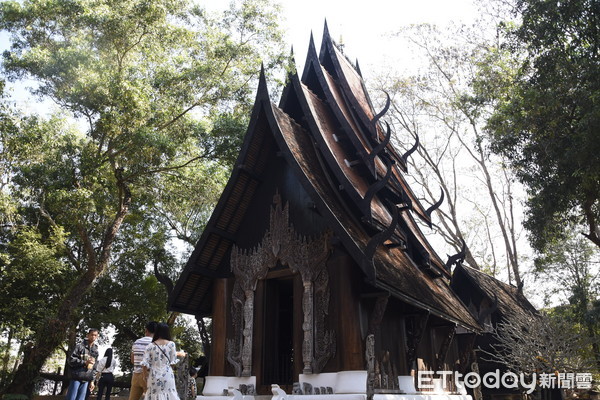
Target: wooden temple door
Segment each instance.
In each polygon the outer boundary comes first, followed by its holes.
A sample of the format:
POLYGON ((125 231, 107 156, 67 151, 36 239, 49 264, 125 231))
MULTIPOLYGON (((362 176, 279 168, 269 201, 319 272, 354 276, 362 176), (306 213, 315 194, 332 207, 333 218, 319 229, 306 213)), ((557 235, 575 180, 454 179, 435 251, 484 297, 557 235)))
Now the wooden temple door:
POLYGON ((267 279, 265 283, 265 294, 264 301, 265 317, 264 321, 262 377, 263 382, 276 383, 283 387, 291 387, 295 379, 294 362, 295 357, 294 350, 294 322, 296 314, 294 308, 294 281, 293 276, 283 278, 267 279))

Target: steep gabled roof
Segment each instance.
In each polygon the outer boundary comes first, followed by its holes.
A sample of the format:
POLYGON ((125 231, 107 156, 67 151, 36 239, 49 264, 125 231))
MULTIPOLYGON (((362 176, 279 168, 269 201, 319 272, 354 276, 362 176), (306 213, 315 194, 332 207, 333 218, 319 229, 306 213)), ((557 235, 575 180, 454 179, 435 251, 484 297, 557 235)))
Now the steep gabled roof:
POLYGON ((469 329, 478 330, 479 326, 460 301, 456 298, 442 279, 435 279, 419 269, 405 252, 398 248, 377 247, 372 263, 364 263, 365 251, 371 239, 360 222, 353 217, 344 204, 344 200, 331 184, 332 178, 320 152, 313 143, 312 135, 283 111, 270 102, 263 76, 262 76, 250 125, 243 148, 227 186, 176 286, 170 305, 171 310, 200 315, 209 315, 211 310, 210 285, 213 278, 229 276, 226 259, 241 221, 247 212, 247 196, 251 196, 257 185, 265 152, 263 146, 282 154, 328 224, 371 282, 407 302, 469 329))
POLYGON ((358 221, 348 214, 348 209, 343 205, 343 200, 330 184, 331 178, 319 151, 312 143, 311 135, 280 109, 272 105, 273 114, 277 127, 275 136, 280 149, 286 156, 286 160, 291 165, 319 211, 329 222, 334 232, 357 263, 362 266, 364 274, 373 278, 373 284, 408 303, 427 310, 436 315, 472 330, 480 330, 479 326, 462 303, 452 292, 443 279, 433 278, 421 270, 404 251, 398 248, 378 247, 373 258, 372 271, 367 268, 363 262, 370 237, 358 221))
POLYGON ((404 158, 398 155, 379 125, 360 74, 337 49, 326 30, 320 56, 316 52, 312 37, 302 82, 296 74, 291 74, 278 108, 270 102, 265 78, 262 72, 251 119, 240 154, 224 191, 209 221, 176 286, 169 306, 171 310, 203 316, 211 313, 211 283, 216 278, 230 276, 228 258, 239 231, 265 170, 269 153, 281 155, 334 233, 363 272, 368 283, 391 293, 404 301, 471 330, 480 330, 478 324, 448 286, 449 274, 417 224, 412 212, 430 224, 429 213, 424 210, 404 180, 404 158))

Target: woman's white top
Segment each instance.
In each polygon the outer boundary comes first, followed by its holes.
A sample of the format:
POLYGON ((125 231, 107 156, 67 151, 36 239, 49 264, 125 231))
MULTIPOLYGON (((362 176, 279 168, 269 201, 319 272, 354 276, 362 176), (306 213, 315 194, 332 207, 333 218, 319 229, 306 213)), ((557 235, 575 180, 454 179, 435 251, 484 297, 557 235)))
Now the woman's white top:
POLYGON ((118 367, 118 363, 114 356, 113 356, 110 367, 105 367, 107 361, 107 357, 104 357, 98 361, 95 367, 95 374, 96 378, 99 378, 100 374, 103 373, 111 373, 118 367))

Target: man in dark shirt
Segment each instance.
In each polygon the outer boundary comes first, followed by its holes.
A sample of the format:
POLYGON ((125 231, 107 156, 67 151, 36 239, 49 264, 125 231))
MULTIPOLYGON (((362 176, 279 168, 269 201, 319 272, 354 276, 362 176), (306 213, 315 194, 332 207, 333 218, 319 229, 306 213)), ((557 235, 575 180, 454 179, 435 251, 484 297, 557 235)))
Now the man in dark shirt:
POLYGON ((71 354, 68 361, 71 371, 71 379, 65 400, 85 400, 89 384, 91 380, 87 378, 87 374, 92 379, 93 373, 92 369, 99 353, 96 341, 99 335, 99 329, 91 328, 83 342, 77 345, 71 354))

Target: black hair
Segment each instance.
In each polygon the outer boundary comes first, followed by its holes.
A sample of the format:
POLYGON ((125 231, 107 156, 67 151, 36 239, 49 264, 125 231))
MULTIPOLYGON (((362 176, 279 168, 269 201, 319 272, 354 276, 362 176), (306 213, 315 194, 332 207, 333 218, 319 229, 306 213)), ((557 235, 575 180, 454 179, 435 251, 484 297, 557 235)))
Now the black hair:
POLYGON ((113 349, 111 348, 107 348, 103 356, 107 358, 105 365, 106 368, 110 367, 112 363, 113 353, 113 349))
POLYGON ((159 324, 155 321, 151 321, 149 322, 148 322, 145 328, 147 331, 153 334, 155 333, 156 327, 159 324))
POLYGON ((171 341, 171 335, 169 325, 165 323, 158 323, 155 330, 153 338, 153 342, 159 339, 163 339, 171 341))
POLYGON ((89 328, 87 333, 98 332, 99 334, 99 329, 95 328, 89 328))
POLYGON ((190 368, 189 371, 190 377, 194 377, 198 372, 199 371, 195 368, 190 368))

